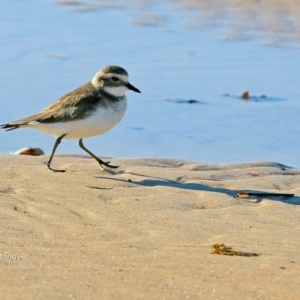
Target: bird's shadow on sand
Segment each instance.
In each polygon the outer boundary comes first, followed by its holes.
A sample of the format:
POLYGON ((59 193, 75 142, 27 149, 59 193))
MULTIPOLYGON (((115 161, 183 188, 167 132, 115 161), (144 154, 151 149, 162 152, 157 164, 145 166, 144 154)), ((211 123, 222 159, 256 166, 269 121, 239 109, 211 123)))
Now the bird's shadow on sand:
MULTIPOLYGON (((125 183, 129 183, 134 185, 148 187, 153 187, 157 186, 166 187, 171 187, 185 190, 198 191, 202 191, 218 193, 222 193, 232 197, 236 197, 238 193, 243 192, 249 192, 253 193, 257 192, 262 193, 265 191, 257 190, 233 190, 224 188, 212 187, 203 184, 197 183, 182 182, 177 180, 172 180, 164 178, 156 177, 130 172, 124 172, 124 171, 120 174, 125 174, 137 176, 147 178, 140 180, 135 180, 112 177, 96 176, 96 178, 103 180, 108 180, 117 181, 125 183)), ((300 197, 296 196, 289 197, 279 196, 265 196, 264 195, 251 198, 239 198, 246 201, 251 200, 251 203, 260 203, 263 199, 267 199, 273 201, 280 201, 284 203, 296 205, 300 205, 300 197)), ((96 187, 90 187, 93 188, 98 188, 96 187)))

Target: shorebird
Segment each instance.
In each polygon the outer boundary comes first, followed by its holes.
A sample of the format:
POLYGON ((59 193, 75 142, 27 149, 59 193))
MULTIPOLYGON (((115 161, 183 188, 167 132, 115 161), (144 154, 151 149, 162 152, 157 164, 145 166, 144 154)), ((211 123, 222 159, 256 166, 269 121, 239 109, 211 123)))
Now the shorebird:
POLYGON ((127 107, 127 100, 125 93, 128 89, 138 93, 141 91, 129 83, 127 71, 119 66, 107 66, 98 71, 90 82, 87 83, 59 98, 39 113, 19 120, 10 122, 0 125, 0 127, 8 131, 20 128, 32 128, 51 135, 56 138, 51 154, 45 166, 53 172, 65 172, 65 170, 59 170, 51 168, 51 163, 56 150, 62 139, 78 139, 78 146, 90 155, 102 166, 113 168, 117 168, 117 166, 110 165, 110 162, 104 162, 84 146, 82 140, 84 138, 103 134, 111 129, 120 122, 124 115, 127 107))

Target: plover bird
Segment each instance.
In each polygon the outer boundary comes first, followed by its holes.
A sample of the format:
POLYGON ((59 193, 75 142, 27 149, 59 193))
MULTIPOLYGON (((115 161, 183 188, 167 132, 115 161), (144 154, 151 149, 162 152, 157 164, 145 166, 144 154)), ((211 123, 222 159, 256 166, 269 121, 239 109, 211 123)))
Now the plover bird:
POLYGON ((85 84, 61 97, 54 102, 39 113, 26 118, 0 125, 0 127, 7 131, 19 128, 32 128, 54 136, 56 140, 50 156, 46 164, 48 169, 55 172, 65 172, 65 170, 58 170, 51 168, 51 162, 55 152, 62 139, 78 139, 78 145, 81 148, 95 159, 102 166, 113 168, 117 168, 117 166, 110 165, 110 162, 104 162, 90 151, 83 145, 82 139, 93 136, 103 134, 120 122, 124 115, 127 107, 127 100, 125 94, 126 90, 131 90, 140 93, 139 90, 129 83, 127 71, 119 66, 106 66, 96 73, 91 82, 85 84))

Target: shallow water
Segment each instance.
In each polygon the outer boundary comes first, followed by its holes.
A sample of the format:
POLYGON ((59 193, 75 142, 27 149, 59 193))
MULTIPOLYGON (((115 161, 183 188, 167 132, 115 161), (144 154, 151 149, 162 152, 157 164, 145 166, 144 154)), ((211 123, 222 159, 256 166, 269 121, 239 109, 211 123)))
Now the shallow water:
MULTIPOLYGON (((167 2, 143 1, 141 6, 132 1, 125 7, 117 1, 104 2, 96 1, 91 5, 88 1, 74 5, 59 5, 67 1, 47 2, 32 1, 7 1, 2 3, 1 34, 1 56, 0 123, 18 119, 37 112, 65 93, 90 80, 101 67, 111 64, 121 65, 130 73, 130 82, 141 90, 143 94, 127 93, 129 107, 124 119, 118 126, 106 134, 86 140, 85 145, 99 155, 117 157, 168 157, 210 163, 228 163, 264 160, 280 162, 300 168, 299 117, 299 43, 298 6, 296 2, 291 1, 282 9, 283 2, 275 1, 272 6, 260 11, 255 8, 241 7, 230 0, 225 7, 213 1, 203 9, 206 2, 199 8, 196 1, 184 2, 167 2), (238 97, 248 89, 250 94, 250 100, 242 100, 238 97), (192 99, 199 103, 188 103, 192 99)), ((8 153, 26 146, 40 147, 49 154, 54 143, 54 138, 29 129, 23 129, 6 133, 0 132, 0 153, 8 153)), ((57 153, 83 153, 74 140, 62 142, 57 153)))

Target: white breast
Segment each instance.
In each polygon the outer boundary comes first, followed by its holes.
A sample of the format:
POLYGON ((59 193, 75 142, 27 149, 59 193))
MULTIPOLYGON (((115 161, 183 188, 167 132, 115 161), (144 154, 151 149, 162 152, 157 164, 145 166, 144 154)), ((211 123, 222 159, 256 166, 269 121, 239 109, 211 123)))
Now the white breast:
POLYGON ((127 106, 127 101, 126 96, 124 100, 119 102, 118 106, 110 107, 112 106, 104 107, 99 106, 95 112, 84 119, 72 121, 47 124, 39 123, 37 122, 33 124, 28 125, 32 128, 36 129, 44 133, 50 134, 56 138, 66 133, 65 139, 74 139, 85 138, 97 135, 100 135, 108 131, 121 121, 125 113, 127 106))

